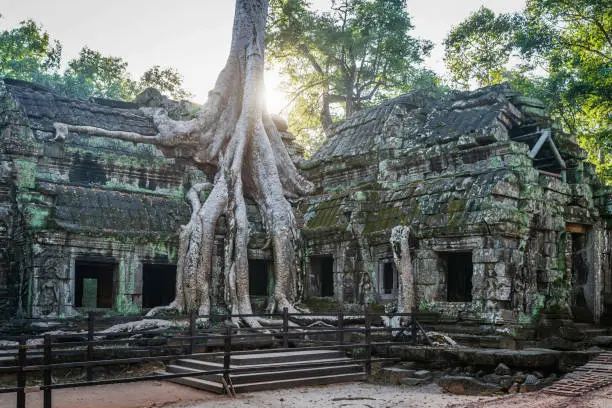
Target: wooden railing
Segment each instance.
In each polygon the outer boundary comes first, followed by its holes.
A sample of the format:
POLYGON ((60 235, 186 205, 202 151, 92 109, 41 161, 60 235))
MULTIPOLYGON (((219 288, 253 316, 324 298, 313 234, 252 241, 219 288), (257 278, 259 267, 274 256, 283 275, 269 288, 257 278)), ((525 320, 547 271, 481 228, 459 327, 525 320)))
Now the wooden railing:
MULTIPOLYGON (((222 374, 228 384, 232 373, 243 373, 256 370, 248 367, 231 368, 232 355, 266 353, 272 348, 276 350, 340 350, 359 349, 364 350, 360 358, 351 360, 351 364, 358 362, 364 365, 366 375, 370 375, 373 362, 387 359, 373 357, 374 346, 383 346, 417 344, 419 337, 429 344, 427 335, 417 320, 415 314, 388 314, 384 316, 403 319, 406 324, 398 328, 372 325, 373 318, 381 315, 370 313, 346 316, 341 312, 335 314, 323 313, 311 314, 299 313, 291 314, 285 309, 282 314, 224 315, 213 316, 211 320, 224 322, 222 326, 197 329, 198 316, 193 313, 188 316, 188 326, 182 330, 170 329, 165 333, 147 330, 128 333, 107 333, 95 332, 96 323, 101 323, 105 318, 96 318, 91 312, 87 319, 87 331, 57 335, 44 334, 42 344, 32 341, 42 336, 0 336, 0 340, 18 341, 18 345, 1 346, 0 351, 8 363, 0 366, 0 374, 14 374, 16 378, 16 387, 0 388, 0 393, 16 393, 16 408, 25 408, 27 378, 36 375, 42 378, 42 384, 37 387, 43 392, 43 408, 52 408, 52 390, 88 386, 222 374), (223 369, 184 373, 158 374, 123 378, 95 379, 93 368, 152 362, 165 362, 182 358, 191 358, 200 356, 223 357, 223 369), (258 329, 250 328, 236 328, 229 320, 237 317, 257 317, 277 320, 278 326, 258 329), (86 381, 53 383, 53 371, 73 368, 85 369, 86 381), (263 339, 269 340, 268 349, 244 351, 235 350, 234 340, 263 339), (335 325, 315 328, 291 325, 291 321, 318 320, 332 321, 335 325), (346 334, 359 336, 359 341, 346 341, 346 334), (113 351, 111 358, 95 356, 105 351, 113 351), (133 338, 134 334, 158 336, 147 339, 133 338), (346 327, 347 320, 360 325, 355 327, 346 327), (119 349, 128 357, 117 356, 119 349), (212 348, 224 350, 219 352, 210 352, 212 348)), ((112 322, 134 321, 135 318, 118 319, 113 317, 112 322)), ((306 362, 309 366, 326 364, 306 362)))

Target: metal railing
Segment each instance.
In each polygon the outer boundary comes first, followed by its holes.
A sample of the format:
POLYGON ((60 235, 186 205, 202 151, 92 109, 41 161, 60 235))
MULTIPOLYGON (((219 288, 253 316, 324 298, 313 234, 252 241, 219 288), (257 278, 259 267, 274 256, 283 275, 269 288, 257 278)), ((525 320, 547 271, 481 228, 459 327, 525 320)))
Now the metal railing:
MULTIPOLYGON (((416 314, 383 314, 390 319, 399 318, 407 323, 400 327, 376 326, 372 324, 373 318, 382 315, 370 313, 345 316, 342 311, 334 314, 326 313, 289 313, 286 308, 281 314, 217 315, 212 319, 226 323, 220 327, 198 328, 198 316, 192 312, 188 317, 189 322, 183 330, 169 329, 167 333, 146 330, 128 333, 95 332, 96 319, 93 313, 88 315, 86 332, 42 336, 43 341, 33 341, 41 336, 0 336, 0 340, 18 340, 18 345, 1 346, 0 351, 4 357, 5 365, 0 365, 0 374, 14 374, 16 378, 16 387, 0 388, 0 393, 16 393, 16 408, 25 408, 27 378, 37 374, 43 383, 37 387, 43 392, 43 408, 52 408, 52 391, 56 389, 190 377, 222 375, 226 392, 232 393, 230 374, 251 372, 257 369, 252 367, 231 367, 232 356, 244 354, 270 353, 270 347, 277 351, 288 350, 363 350, 359 358, 350 360, 346 364, 363 363, 366 376, 371 374, 373 362, 387 360, 389 358, 373 358, 374 347, 407 344, 417 344, 420 332, 423 340, 429 344, 430 340, 416 318, 416 314), (152 362, 166 362, 183 358, 205 357, 222 358, 224 368, 216 370, 192 370, 182 373, 144 375, 132 377, 104 379, 95 379, 93 368, 152 362), (259 328, 240 328, 228 323, 229 319, 242 317, 276 319, 279 326, 259 328), (85 381, 53 383, 53 372, 74 368, 85 370, 85 381), (267 349, 244 351, 234 349, 236 340, 253 344, 254 339, 268 340, 267 349), (337 324, 316 328, 293 325, 292 321, 310 321, 323 320, 332 321, 337 324), (356 323, 360 326, 347 327, 347 322, 356 323), (347 335, 358 338, 347 342, 347 335), (135 334, 152 337, 133 338, 135 334), (223 349, 219 352, 211 352, 210 349, 223 349)), ((291 365, 324 366, 324 362, 299 362, 291 365)), ((135 321, 133 317, 124 321, 135 321)))

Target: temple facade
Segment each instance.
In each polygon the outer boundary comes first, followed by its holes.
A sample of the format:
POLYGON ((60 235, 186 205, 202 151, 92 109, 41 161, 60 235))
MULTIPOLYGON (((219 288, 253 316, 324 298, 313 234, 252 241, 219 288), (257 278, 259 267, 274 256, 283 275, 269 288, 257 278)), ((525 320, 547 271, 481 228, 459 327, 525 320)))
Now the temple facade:
MULTIPOLYGON (((532 317, 544 308, 566 312, 579 321, 598 322, 612 293, 610 254, 612 196, 597 178, 573 136, 565 134, 551 122, 540 102, 517 94, 504 84, 469 92, 438 94, 414 92, 360 112, 335 126, 330 137, 308 162, 299 159, 300 150, 286 131, 283 138, 305 176, 316 185, 316 192, 295 202, 295 213, 301 232, 302 273, 298 278, 299 299, 313 310, 360 309, 366 306, 392 308, 398 295, 398 276, 389 239, 393 226, 409 226, 416 309, 454 316, 469 315, 495 322, 514 322, 532 317)), ((4 318, 19 314, 32 317, 67 316, 90 309, 129 315, 173 300, 179 228, 191 215, 183 196, 190 185, 212 177, 172 152, 162 152, 157 147, 75 133, 65 140, 55 140, 54 121, 155 135, 153 124, 137 108, 159 104, 159 99, 143 98, 132 103, 96 99, 88 101, 68 99, 38 85, 6 79, 0 85, 0 313, 4 318)), ((247 205, 252 230, 249 245, 250 292, 255 308, 261 310, 272 293, 274 275, 271 252, 265 248, 266 236, 257 206, 247 205)), ((223 246, 223 219, 218 223, 211 295, 218 311, 224 311, 223 246)))

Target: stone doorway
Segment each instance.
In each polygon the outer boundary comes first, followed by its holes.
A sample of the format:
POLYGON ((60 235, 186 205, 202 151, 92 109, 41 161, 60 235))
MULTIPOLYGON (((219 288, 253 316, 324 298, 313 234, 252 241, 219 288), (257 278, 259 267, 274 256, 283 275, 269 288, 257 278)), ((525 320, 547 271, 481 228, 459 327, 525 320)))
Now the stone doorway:
POLYGON ((176 265, 162 264, 143 264, 143 287, 142 308, 151 308, 159 306, 164 306, 169 304, 175 299, 176 279, 176 275, 177 269, 176 265))
POLYGON ((113 262, 89 261, 75 261, 75 292, 74 303, 75 307, 80 308, 94 309, 101 308, 112 308, 114 303, 114 278, 117 270, 118 264, 113 262))
POLYGON ((269 261, 261 259, 249 259, 248 263, 249 273, 249 296, 268 296, 269 278, 269 261))
POLYGON ((393 259, 386 259, 379 261, 377 282, 379 296, 383 299, 392 299, 397 296, 398 282, 397 273, 393 259))
POLYGON ((450 252, 442 254, 443 262, 446 268, 447 302, 472 302, 472 279, 473 273, 472 252, 450 252))
POLYGON ((331 256, 313 256, 311 259, 311 271, 312 275, 311 286, 311 293, 313 296, 324 297, 334 297, 334 273, 333 275, 334 267, 334 258, 331 256))
POLYGON ((594 322, 593 314, 587 302, 589 279, 589 275, 591 271, 588 249, 589 247, 587 230, 585 226, 572 225, 568 227, 571 239, 571 253, 570 257, 571 267, 571 278, 572 296, 571 303, 572 313, 576 322, 590 323, 594 322))

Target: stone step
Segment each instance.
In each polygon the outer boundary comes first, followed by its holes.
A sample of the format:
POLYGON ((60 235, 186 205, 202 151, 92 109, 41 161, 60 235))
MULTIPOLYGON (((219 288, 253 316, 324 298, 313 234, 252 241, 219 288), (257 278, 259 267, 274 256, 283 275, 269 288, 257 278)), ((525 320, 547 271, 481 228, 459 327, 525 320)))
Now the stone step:
MULTIPOLYGON (((189 377, 183 377, 181 378, 175 378, 167 380, 172 382, 215 393, 222 394, 225 392, 223 385, 219 382, 199 378, 189 377)), ((158 372, 158 374, 169 374, 166 372, 158 372)))
MULTIPOLYGON (((327 376, 356 373, 363 373, 363 369, 360 365, 354 364, 346 364, 333 366, 329 365, 314 367, 301 367, 290 369, 286 367, 285 369, 273 370, 260 371, 243 373, 235 373, 231 374, 231 378, 234 385, 261 382, 267 382, 288 379, 297 379, 307 377, 327 376)), ((165 369, 171 373, 192 373, 200 370, 178 365, 169 365, 165 369)), ((220 382, 222 374, 198 377, 207 380, 220 382)))
POLYGON ((293 387, 316 385, 322 385, 335 383, 359 381, 363 381, 365 378, 365 373, 349 373, 345 374, 320 376, 309 377, 294 379, 288 379, 273 381, 258 382, 235 385, 234 388, 237 393, 260 391, 293 387))
MULTIPOLYGON (((174 365, 191 368, 202 371, 219 370, 224 368, 222 362, 206 361, 195 359, 179 359, 174 365)), ((296 362, 290 361, 292 362, 287 362, 263 364, 238 365, 231 364, 230 368, 249 368, 258 369, 262 371, 276 371, 285 370, 292 367, 296 367, 296 362)), ((335 358, 315 360, 309 360, 308 363, 314 366, 329 365, 340 365, 352 361, 350 358, 344 357, 338 357, 340 358, 335 358)), ((303 364, 298 367, 306 367, 308 366, 303 364)))
POLYGON ((495 335, 480 335, 461 333, 451 333, 453 334, 448 334, 452 339, 461 345, 468 346, 480 347, 485 348, 499 348, 503 336, 495 335))
MULTIPOLYGON (((236 354, 231 356, 231 364, 240 366, 247 365, 272 364, 309 361, 314 360, 325 360, 335 358, 344 358, 345 356, 343 352, 332 350, 302 350, 300 351, 290 351, 263 353, 236 354)), ((214 357, 212 361, 217 362, 221 362, 224 357, 219 355, 214 357)), ((203 358, 206 359, 205 355, 203 358)))
MULTIPOLYGON (((365 373, 349 373, 336 375, 307 377, 294 379, 287 379, 272 381, 267 381, 239 384, 234 385, 235 393, 239 393, 288 388, 291 387, 314 385, 321 385, 344 382, 361 381, 365 379, 365 373)), ((198 378, 188 377, 182 377, 168 380, 176 383, 220 394, 224 393, 224 389, 223 384, 198 378)))

